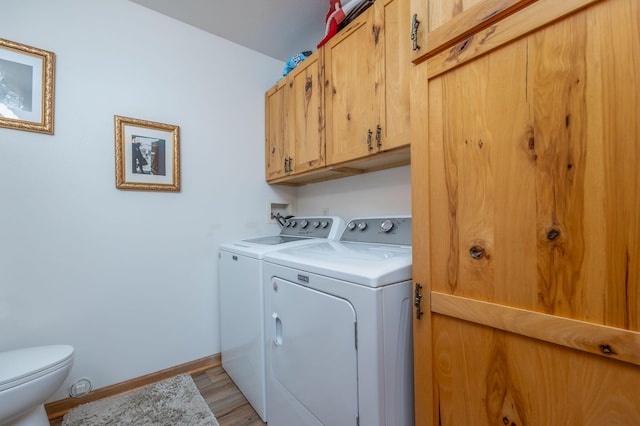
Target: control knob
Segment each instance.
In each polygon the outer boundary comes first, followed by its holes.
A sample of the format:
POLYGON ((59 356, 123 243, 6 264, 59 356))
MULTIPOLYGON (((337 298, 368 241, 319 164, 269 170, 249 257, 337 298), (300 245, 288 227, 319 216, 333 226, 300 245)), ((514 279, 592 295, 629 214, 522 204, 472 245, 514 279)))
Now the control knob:
POLYGON ((328 226, 328 222, 326 221, 322 221, 320 225, 322 228, 326 228, 328 226))
POLYGON ((306 220, 302 220, 300 223, 301 228, 305 229, 308 225, 308 221, 306 220))
POLYGON ((380 226, 382 232, 387 233, 391 231, 394 227, 394 225, 392 221, 388 219, 382 222, 380 226))
POLYGON ((365 222, 361 222, 358 224, 358 228, 360 231, 364 231, 367 227, 367 223, 365 222))
POLYGON ((347 228, 351 231, 353 231, 356 227, 356 226, 355 222, 349 222, 347 226, 347 228))
POLYGON ((314 221, 312 225, 314 228, 318 228, 320 226, 320 222, 318 221, 314 221))

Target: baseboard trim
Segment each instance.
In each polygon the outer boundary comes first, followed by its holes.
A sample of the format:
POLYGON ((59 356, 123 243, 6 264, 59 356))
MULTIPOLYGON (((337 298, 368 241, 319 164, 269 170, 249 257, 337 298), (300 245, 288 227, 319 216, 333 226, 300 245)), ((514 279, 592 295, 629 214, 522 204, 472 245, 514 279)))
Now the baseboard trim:
POLYGON ((199 372, 221 365, 221 356, 219 353, 156 372, 112 385, 97 389, 85 396, 80 398, 71 398, 71 397, 45 404, 47 415, 50 421, 62 417, 70 410, 82 404, 126 393, 148 385, 154 383, 174 377, 180 374, 193 374, 199 372))

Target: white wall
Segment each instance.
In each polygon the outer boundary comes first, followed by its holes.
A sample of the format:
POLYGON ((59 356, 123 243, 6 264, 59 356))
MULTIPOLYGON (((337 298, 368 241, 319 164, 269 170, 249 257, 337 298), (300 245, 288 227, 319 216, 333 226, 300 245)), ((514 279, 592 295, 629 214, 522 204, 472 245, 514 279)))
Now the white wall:
POLYGON ((326 211, 331 215, 341 216, 347 221, 355 217, 397 215, 411 215, 410 166, 406 166, 387 170, 324 182, 300 187, 297 194, 297 204, 298 214, 305 215, 321 214, 326 211))
POLYGON ((294 197, 295 189, 271 188, 264 183, 264 92, 281 76, 282 63, 161 15, 125 0, 3 1, 0 37, 52 51, 56 53, 55 136, 0 128, 0 350, 37 345, 67 343, 76 348, 75 365, 66 384, 51 400, 67 397, 66 385, 87 375, 98 388, 219 352, 218 299, 216 261, 217 245, 226 240, 278 231, 275 225, 266 223, 266 201, 294 197), (181 132, 182 191, 178 193, 123 191, 114 188, 114 114, 179 125, 181 132))
POLYGON ((55 136, 0 128, 0 351, 43 344, 69 343, 76 348, 75 363, 68 381, 50 400, 67 398, 66 387, 80 377, 90 377, 96 389, 220 352, 216 260, 217 245, 225 241, 277 232, 277 227, 266 222, 267 201, 295 200, 298 214, 313 215, 324 213, 345 217, 410 213, 409 167, 294 188, 269 186, 264 183, 264 93, 279 77, 284 64, 123 0, 25 0, 2 3, 1 37, 56 52, 55 136), (115 189, 113 115, 120 115, 179 125, 181 133, 182 192, 176 193, 125 191, 115 189))

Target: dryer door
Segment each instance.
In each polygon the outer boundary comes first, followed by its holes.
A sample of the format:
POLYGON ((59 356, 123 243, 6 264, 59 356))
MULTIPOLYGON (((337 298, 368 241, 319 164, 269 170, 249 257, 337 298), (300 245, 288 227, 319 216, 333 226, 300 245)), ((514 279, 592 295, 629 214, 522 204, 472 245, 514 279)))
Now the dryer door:
POLYGON ((313 424, 336 425, 356 425, 358 414, 357 383, 356 314, 351 304, 346 300, 277 278, 272 278, 269 290, 271 325, 267 327, 270 340, 269 394, 268 405, 270 425, 313 424))

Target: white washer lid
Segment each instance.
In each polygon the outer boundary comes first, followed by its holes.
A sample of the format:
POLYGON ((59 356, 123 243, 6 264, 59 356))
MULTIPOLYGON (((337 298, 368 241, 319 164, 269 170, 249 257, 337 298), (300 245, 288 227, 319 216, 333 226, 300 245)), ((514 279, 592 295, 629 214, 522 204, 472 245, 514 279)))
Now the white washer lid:
POLYGON ((0 390, 15 386, 15 382, 23 382, 25 378, 32 376, 47 370, 52 369, 61 364, 69 363, 73 355, 74 350, 72 346, 66 345, 51 345, 13 350, 4 352, 0 352, 0 390))

